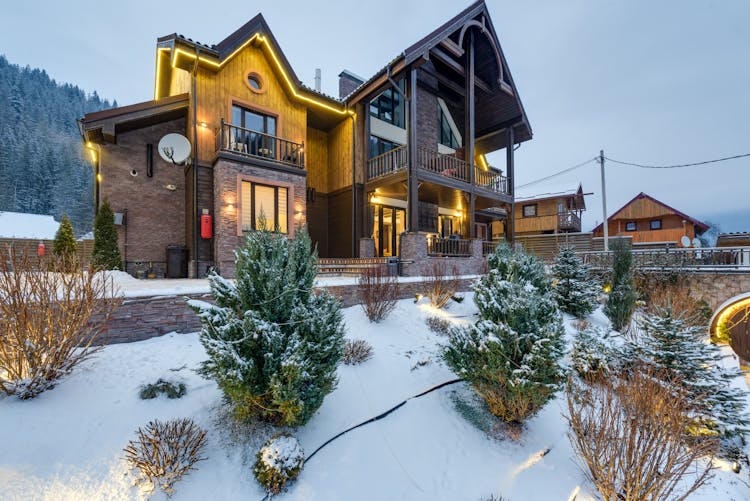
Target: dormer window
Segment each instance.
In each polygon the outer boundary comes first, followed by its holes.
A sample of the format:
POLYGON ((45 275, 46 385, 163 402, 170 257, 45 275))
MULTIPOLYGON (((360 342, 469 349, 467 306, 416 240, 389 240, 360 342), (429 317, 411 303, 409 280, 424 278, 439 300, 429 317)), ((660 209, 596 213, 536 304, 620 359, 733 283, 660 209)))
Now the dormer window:
POLYGON ((245 84, 252 92, 257 93, 261 93, 265 92, 264 83, 262 78, 257 72, 251 71, 246 74, 245 80, 245 84))

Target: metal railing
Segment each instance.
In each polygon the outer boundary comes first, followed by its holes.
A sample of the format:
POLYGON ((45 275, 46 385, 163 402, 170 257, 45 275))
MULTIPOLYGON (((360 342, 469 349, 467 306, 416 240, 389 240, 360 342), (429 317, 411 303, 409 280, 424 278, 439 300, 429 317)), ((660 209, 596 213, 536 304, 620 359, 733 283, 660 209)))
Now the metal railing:
POLYGON ((580 217, 576 212, 569 210, 564 210, 557 213, 558 221, 558 227, 559 229, 580 231, 581 227, 581 221, 580 217))
POLYGON ((217 150, 226 151, 244 156, 260 158, 304 169, 304 142, 299 143, 261 132, 226 123, 222 118, 220 131, 217 137, 217 150))
MULTIPOLYGON (((636 249, 632 251, 634 268, 646 269, 723 270, 735 270, 750 271, 750 247, 720 247, 718 248, 694 248, 636 249)), ((613 251, 592 251, 581 253, 584 262, 592 268, 606 269, 612 267, 613 251)))
POLYGON ((401 146, 372 158, 367 161, 367 180, 373 179, 406 169, 408 161, 407 150, 407 146, 401 146))
POLYGON ((428 256, 472 256, 471 240, 436 237, 428 237, 427 242, 428 256))
MULTIPOLYGON (((358 275, 369 269, 381 267, 385 268, 390 274, 396 274, 397 270, 397 266, 393 268, 394 258, 380 257, 372 258, 318 258, 318 272, 322 275, 358 275)), ((398 260, 396 257, 396 265, 398 260)))
POLYGON ((475 175, 475 186, 483 188, 498 193, 505 194, 509 194, 509 185, 507 177, 491 170, 484 170, 475 165, 474 169, 475 175))
POLYGON ((457 179, 466 182, 470 182, 469 173, 469 163, 457 158, 453 155, 441 154, 435 150, 419 147, 417 153, 418 153, 417 164, 420 169, 457 179))
POLYGON ((492 241, 483 241, 482 244, 482 252, 484 256, 494 253, 497 247, 502 242, 492 241))

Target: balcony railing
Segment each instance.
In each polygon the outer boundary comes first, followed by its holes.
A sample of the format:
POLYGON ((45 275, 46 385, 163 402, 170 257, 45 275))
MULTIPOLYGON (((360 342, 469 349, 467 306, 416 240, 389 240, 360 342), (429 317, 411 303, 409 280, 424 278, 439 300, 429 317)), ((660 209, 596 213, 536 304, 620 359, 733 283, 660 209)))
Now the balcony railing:
POLYGON ((469 174, 469 164, 466 162, 452 155, 441 154, 435 150, 432 150, 422 147, 418 148, 418 157, 417 162, 420 169, 463 181, 468 183, 470 181, 469 174))
POLYGON ((509 187, 508 178, 492 170, 484 170, 475 165, 475 185, 482 188, 501 194, 509 194, 509 187))
POLYGON ((367 180, 373 179, 406 169, 408 161, 407 150, 407 146, 401 146, 372 158, 367 161, 367 180))
POLYGON ((497 247, 502 242, 496 241, 483 241, 482 243, 482 247, 483 255, 486 256, 486 255, 494 253, 497 247))
POLYGON ((225 151, 244 156, 264 159, 299 168, 304 170, 304 144, 291 141, 258 131, 248 129, 227 123, 222 119, 220 132, 217 136, 217 151, 225 151))
MULTIPOLYGON (((726 270, 750 270, 750 247, 721 247, 716 248, 640 249, 632 250, 633 264, 636 268, 647 269, 658 269, 709 270, 713 269, 726 270)), ((612 267, 613 251, 606 252, 602 251, 582 252, 581 254, 585 263, 594 268, 601 268, 606 269, 612 267)))
POLYGON ((561 230, 568 230, 580 232, 581 228, 581 220, 579 214, 574 211, 568 210, 564 210, 558 213, 558 228, 561 230))
POLYGON ((436 237, 431 237, 427 239, 428 253, 429 256, 471 256, 472 252, 471 245, 471 240, 436 237))

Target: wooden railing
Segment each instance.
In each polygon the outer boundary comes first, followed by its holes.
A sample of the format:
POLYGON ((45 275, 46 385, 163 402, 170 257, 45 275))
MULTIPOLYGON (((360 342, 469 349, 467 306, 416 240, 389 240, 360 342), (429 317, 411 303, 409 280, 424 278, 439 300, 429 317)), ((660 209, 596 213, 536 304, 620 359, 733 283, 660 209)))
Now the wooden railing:
POLYGON ((408 163, 407 150, 407 146, 401 146, 379 155, 368 160, 367 165, 367 179, 370 180, 396 172, 405 169, 408 163))
POLYGON ((580 217, 576 212, 569 210, 564 210, 558 213, 558 228, 564 230, 571 230, 580 232, 581 228, 581 221, 580 217))
POLYGON ((431 237, 427 238, 428 256, 470 256, 472 253, 471 244, 471 240, 436 237, 431 237))
POLYGON ((502 242, 492 241, 483 241, 482 244, 482 252, 484 256, 494 253, 497 247, 502 242))
POLYGON ((469 164, 453 155, 441 154, 435 150, 431 150, 427 148, 421 147, 418 150, 418 156, 417 163, 419 168, 424 170, 460 180, 466 182, 470 182, 469 173, 469 164))
POLYGON ((222 119, 220 132, 217 136, 217 151, 225 151, 244 156, 260 158, 303 169, 304 165, 304 142, 300 143, 291 141, 258 131, 244 128, 227 123, 222 119))
POLYGON ((509 194, 509 187, 508 178, 494 171, 481 169, 477 166, 474 166, 475 178, 475 185, 479 187, 484 188, 497 193, 505 194, 509 194))
MULTIPOLYGON (((713 269, 724 270, 737 270, 750 271, 750 247, 721 247, 717 248, 702 248, 654 249, 632 250, 634 267, 642 269, 683 269, 688 270, 692 269, 701 270, 713 269)), ((584 262, 593 268, 606 269, 612 267, 613 251, 581 252, 584 262)))
POLYGON ((330 275, 358 275, 369 269, 382 267, 394 276, 397 272, 397 266, 392 266, 394 262, 393 258, 381 257, 373 258, 318 258, 318 270, 319 274, 330 275))

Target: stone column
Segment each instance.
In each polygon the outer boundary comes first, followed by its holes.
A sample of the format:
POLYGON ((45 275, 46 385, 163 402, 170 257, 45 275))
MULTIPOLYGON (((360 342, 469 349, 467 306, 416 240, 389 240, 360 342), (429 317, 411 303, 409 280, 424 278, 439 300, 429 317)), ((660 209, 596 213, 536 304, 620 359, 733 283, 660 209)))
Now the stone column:
POLYGON ((375 258, 375 242, 373 238, 365 237, 359 239, 359 258, 375 258))
POLYGON ((426 235, 418 233, 401 233, 400 251, 401 259, 404 263, 402 269, 404 276, 418 276, 422 274, 423 268, 427 263, 428 258, 427 251, 427 242, 426 235))

